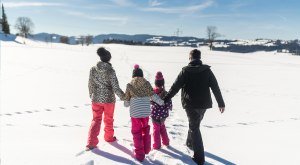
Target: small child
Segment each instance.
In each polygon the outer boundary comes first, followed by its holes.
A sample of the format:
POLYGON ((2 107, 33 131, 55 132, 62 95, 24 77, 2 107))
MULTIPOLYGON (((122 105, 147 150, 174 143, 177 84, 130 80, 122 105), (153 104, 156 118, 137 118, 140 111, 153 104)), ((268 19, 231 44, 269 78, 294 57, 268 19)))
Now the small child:
POLYGON ((125 106, 130 106, 130 114, 132 126, 131 131, 133 136, 134 148, 134 155, 138 161, 143 161, 146 153, 147 155, 151 149, 151 144, 150 127, 148 123, 151 112, 150 105, 150 99, 160 105, 164 104, 163 100, 159 98, 159 96, 154 93, 151 85, 143 76, 143 71, 139 67, 139 65, 135 65, 134 68, 131 82, 127 84, 125 95, 125 103, 124 101, 125 106))
MULTIPOLYGON (((161 141, 162 139, 162 144, 168 146, 169 144, 169 140, 165 125, 164 123, 166 119, 169 115, 169 110, 172 110, 172 101, 170 100, 163 105, 159 105, 155 102, 151 102, 151 116, 153 124, 153 133, 154 141, 153 148, 158 150, 161 146, 161 141)), ((164 85, 164 80, 163 76, 161 72, 157 72, 155 79, 155 84, 154 93, 155 93, 162 98, 166 95, 166 91, 164 85)))

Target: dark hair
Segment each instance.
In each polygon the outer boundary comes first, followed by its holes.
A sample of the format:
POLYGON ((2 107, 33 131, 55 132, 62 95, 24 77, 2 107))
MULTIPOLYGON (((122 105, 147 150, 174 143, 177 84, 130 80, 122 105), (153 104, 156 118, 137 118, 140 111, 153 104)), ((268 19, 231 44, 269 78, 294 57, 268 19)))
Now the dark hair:
POLYGON ((110 52, 103 47, 99 47, 101 48, 98 48, 97 53, 100 58, 101 61, 104 62, 109 62, 111 58, 111 56, 110 52))
POLYGON ((197 49, 193 49, 190 53, 190 57, 193 59, 201 59, 201 51, 197 49))

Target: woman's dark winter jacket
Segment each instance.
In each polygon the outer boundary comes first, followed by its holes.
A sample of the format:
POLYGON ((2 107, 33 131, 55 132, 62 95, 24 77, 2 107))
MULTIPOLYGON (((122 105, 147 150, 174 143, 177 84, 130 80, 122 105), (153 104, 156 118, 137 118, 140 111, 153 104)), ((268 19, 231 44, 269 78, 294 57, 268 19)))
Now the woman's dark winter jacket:
POLYGON ((212 100, 211 98, 210 87, 213 92, 218 103, 218 107, 225 107, 225 104, 223 100, 221 92, 219 88, 218 83, 213 73, 208 65, 203 65, 200 60, 193 60, 188 66, 184 67, 178 76, 167 95, 163 98, 166 101, 170 100, 182 88, 181 97, 182 105, 184 109, 194 109, 198 108, 203 109, 207 109, 212 107, 212 100))

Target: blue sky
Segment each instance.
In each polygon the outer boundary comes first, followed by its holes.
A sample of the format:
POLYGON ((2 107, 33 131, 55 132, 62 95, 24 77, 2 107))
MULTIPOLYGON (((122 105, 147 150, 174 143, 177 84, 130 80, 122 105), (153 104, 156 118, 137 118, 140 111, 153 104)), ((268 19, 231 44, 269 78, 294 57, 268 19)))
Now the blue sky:
POLYGON ((252 39, 259 38, 282 39, 293 39, 300 38, 300 0, 63 0, 28 0, 24 1, 16 0, 2 0, 11 26, 12 32, 16 32, 13 27, 18 16, 23 16, 30 17, 35 24, 34 33, 45 32, 50 32, 67 35, 78 35, 91 34, 91 35, 112 33, 133 34, 173 35, 178 27, 182 31, 181 36, 193 36, 202 38, 206 38, 206 26, 216 26, 218 30, 225 38, 232 39, 252 39))

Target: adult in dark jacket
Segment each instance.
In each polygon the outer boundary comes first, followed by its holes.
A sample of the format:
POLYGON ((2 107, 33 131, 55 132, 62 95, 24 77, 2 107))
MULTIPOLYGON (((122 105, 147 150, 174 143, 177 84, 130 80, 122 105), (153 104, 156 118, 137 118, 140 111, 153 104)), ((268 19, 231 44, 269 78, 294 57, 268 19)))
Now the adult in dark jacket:
POLYGON ((189 129, 186 144, 190 149, 194 150, 194 155, 193 160, 198 164, 204 164, 205 160, 203 143, 201 133, 199 127, 200 127, 200 123, 203 118, 206 109, 212 108, 212 102, 210 90, 211 89, 218 103, 219 109, 222 114, 225 109, 225 104, 223 100, 221 92, 219 88, 218 83, 213 73, 208 65, 203 65, 201 60, 201 52, 196 49, 191 51, 189 56, 190 62, 187 66, 182 69, 174 83, 171 88, 167 94, 164 98, 165 102, 169 100, 176 95, 180 89, 182 89, 181 96, 182 105, 186 112, 189 122, 189 129))

